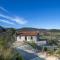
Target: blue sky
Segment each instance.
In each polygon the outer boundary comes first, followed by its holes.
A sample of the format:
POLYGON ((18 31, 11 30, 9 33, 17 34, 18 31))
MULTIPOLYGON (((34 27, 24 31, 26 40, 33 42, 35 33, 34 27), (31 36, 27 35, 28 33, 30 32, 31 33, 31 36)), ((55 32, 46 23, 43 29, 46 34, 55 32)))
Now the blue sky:
POLYGON ((0 0, 0 25, 6 27, 11 27, 16 28, 27 27, 42 28, 52 29, 52 28, 56 29, 60 29, 60 1, 58 0, 0 0))

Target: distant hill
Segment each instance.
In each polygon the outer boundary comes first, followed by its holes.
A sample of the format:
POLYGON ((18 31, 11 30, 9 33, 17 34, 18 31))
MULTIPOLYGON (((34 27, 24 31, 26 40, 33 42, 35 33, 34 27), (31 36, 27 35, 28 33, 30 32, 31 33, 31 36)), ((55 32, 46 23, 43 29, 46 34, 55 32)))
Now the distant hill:
POLYGON ((4 32, 5 32, 5 34, 9 32, 16 33, 14 32, 25 31, 39 31, 40 33, 47 34, 51 34, 48 32, 60 32, 60 29, 42 29, 36 28, 26 27, 18 29, 10 28, 5 28, 1 26, 0 27, 0 34, 4 32))
POLYGON ((21 28, 16 31, 35 31, 46 32, 49 30, 45 29, 41 29, 35 28, 23 27, 25 28, 21 28))
POLYGON ((53 32, 60 32, 60 29, 51 29, 48 31, 53 32))
POLYGON ((4 32, 10 30, 15 30, 19 32, 20 31, 35 31, 46 32, 60 32, 60 29, 42 29, 36 28, 26 27, 18 29, 10 28, 5 28, 1 26, 0 27, 0 32, 4 32))
POLYGON ((60 32, 60 29, 41 29, 35 28, 25 27, 23 28, 17 29, 17 31, 35 31, 46 32, 60 32))

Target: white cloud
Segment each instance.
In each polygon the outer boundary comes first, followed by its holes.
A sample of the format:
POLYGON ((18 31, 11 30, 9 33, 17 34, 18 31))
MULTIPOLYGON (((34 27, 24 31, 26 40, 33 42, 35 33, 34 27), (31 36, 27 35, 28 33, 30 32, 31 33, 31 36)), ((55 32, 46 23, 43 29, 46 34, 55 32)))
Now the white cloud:
POLYGON ((14 19, 10 17, 2 14, 1 14, 0 13, 0 17, 8 19, 11 19, 9 20, 14 19))
POLYGON ((4 20, 0 19, 0 22, 2 22, 14 25, 14 23, 7 20, 4 20))
POLYGON ((27 23, 27 20, 23 19, 25 18, 14 17, 6 16, 2 14, 0 14, 0 17, 7 19, 11 21, 13 21, 17 23, 18 24, 19 24, 23 25, 27 23))
POLYGON ((23 18, 16 17, 13 19, 16 23, 21 24, 22 24, 22 25, 27 23, 27 21, 23 18))
POLYGON ((4 8, 0 6, 0 10, 1 10, 8 13, 8 11, 4 8))
MULTIPOLYGON (((0 17, 7 19, 8 19, 10 23, 13 23, 11 22, 10 21, 16 22, 15 23, 23 25, 27 23, 27 20, 23 19, 25 18, 21 18, 14 16, 16 17, 5 16, 7 15, 0 14, 0 17)), ((0 6, 0 10, 4 11, 5 12, 9 13, 5 8, 0 6)), ((8 22, 6 21, 4 20, 4 22, 8 22)))

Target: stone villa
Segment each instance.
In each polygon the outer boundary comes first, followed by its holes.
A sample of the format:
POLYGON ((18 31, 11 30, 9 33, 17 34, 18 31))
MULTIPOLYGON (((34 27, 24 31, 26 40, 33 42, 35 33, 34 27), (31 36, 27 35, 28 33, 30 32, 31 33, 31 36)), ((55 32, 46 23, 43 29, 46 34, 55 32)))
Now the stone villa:
POLYGON ((40 32, 38 31, 28 31, 24 30, 26 31, 18 31, 16 34, 16 38, 17 42, 24 42, 25 41, 30 42, 34 42, 38 45, 40 46, 43 45, 47 44, 47 41, 45 40, 40 39, 40 32))
POLYGON ((39 32, 37 31, 20 31, 22 32, 17 32, 17 41, 32 41, 37 42, 39 39, 39 32))

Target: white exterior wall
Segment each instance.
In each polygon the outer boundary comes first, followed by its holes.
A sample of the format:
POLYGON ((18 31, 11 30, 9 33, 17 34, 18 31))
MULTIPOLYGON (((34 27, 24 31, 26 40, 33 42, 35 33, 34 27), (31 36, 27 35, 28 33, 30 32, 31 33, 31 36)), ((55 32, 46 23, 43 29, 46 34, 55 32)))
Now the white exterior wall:
MULTIPOLYGON (((32 41, 36 42, 37 40, 37 36, 32 36, 32 40, 31 37, 31 36, 26 36, 27 37, 27 41, 32 41)), ((17 37, 17 41, 25 41, 25 36, 21 36, 22 37, 18 36, 17 37)))
POLYGON ((18 36, 17 37, 17 41, 25 41, 25 36, 20 36, 22 37, 18 36))
POLYGON ((31 36, 27 36, 27 41, 31 41, 31 36))
POLYGON ((31 36, 27 36, 27 41, 32 41, 36 42, 37 40, 37 36, 32 36, 32 38, 31 40, 31 36))
POLYGON ((47 43, 47 41, 37 41, 36 44, 40 46, 41 45, 46 45, 47 43))
POLYGON ((33 39, 36 43, 37 41, 37 36, 33 36, 33 39))

